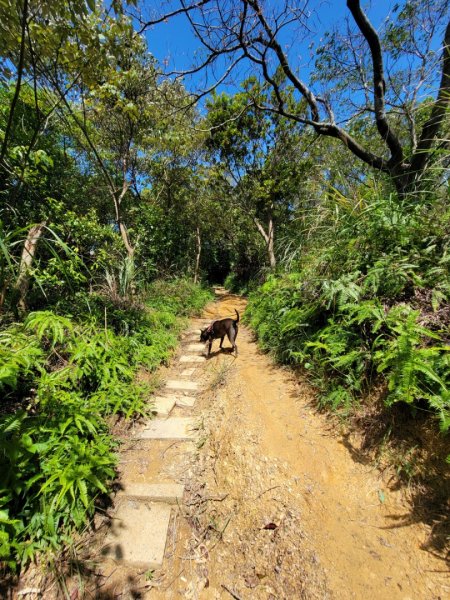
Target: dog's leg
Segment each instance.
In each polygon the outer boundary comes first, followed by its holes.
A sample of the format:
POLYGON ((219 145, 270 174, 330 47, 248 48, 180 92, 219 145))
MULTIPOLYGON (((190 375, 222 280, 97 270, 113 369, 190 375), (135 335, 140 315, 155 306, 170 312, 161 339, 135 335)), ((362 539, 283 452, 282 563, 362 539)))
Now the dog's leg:
POLYGON ((209 340, 208 351, 208 356, 209 356, 211 352, 212 344, 213 340, 211 339, 209 340))
POLYGON ((234 350, 237 357, 237 346, 235 341, 237 334, 237 328, 233 329, 231 329, 229 333, 227 331, 227 335, 230 342, 232 346, 232 353, 234 350))
POLYGON ((222 347, 224 339, 225 336, 222 336, 221 338, 220 345, 220 349, 222 349, 222 347))

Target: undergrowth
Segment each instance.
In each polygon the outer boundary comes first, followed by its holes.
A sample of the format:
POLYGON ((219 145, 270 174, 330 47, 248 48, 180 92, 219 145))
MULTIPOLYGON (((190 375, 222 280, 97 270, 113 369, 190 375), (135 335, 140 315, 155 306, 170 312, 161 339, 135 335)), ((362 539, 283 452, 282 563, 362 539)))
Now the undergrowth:
POLYGON ((184 280, 157 282, 150 286, 139 304, 118 306, 105 296, 93 295, 75 301, 56 304, 53 310, 34 311, 22 322, 12 323, 0 330, 0 386, 3 396, 0 418, 0 565, 15 570, 42 552, 54 550, 70 540, 72 531, 84 528, 93 514, 100 496, 107 493, 115 474, 117 440, 110 433, 111 417, 135 418, 146 413, 146 398, 151 390, 148 385, 136 382, 137 369, 155 370, 160 363, 168 360, 177 342, 177 334, 184 325, 183 317, 199 310, 210 297, 208 292, 184 280), (72 316, 65 311, 72 309, 72 316))
POLYGON ((427 205, 403 204, 391 197, 352 204, 340 196, 330 198, 308 225, 309 239, 299 241, 301 259, 292 262, 290 271, 271 276, 250 298, 245 318, 257 333, 261 346, 275 355, 279 361, 303 366, 318 390, 320 405, 345 415, 366 398, 375 385, 384 390, 383 401, 388 411, 393 404, 408 407, 413 415, 418 411, 424 411, 436 418, 443 434, 450 429, 450 312, 448 308, 450 297, 450 214, 445 202, 427 205))

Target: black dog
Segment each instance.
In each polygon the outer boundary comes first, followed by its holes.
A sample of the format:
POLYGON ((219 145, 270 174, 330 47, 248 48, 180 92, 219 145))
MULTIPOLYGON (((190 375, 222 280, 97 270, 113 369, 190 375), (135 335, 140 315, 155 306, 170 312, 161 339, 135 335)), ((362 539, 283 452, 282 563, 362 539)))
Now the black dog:
POLYGON ((235 341, 238 333, 239 312, 235 309, 237 315, 237 319, 227 318, 215 321, 205 329, 201 330, 200 341, 205 342, 209 341, 208 356, 210 355, 213 340, 219 338, 221 339, 220 346, 221 349, 225 335, 227 336, 237 357, 237 346, 235 341))

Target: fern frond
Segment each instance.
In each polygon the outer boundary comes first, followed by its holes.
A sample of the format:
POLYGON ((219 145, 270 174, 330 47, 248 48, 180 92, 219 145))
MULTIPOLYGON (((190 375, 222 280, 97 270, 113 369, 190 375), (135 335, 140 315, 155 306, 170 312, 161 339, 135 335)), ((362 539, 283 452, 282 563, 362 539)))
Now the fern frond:
POLYGON ((25 327, 26 329, 35 333, 41 342, 44 338, 48 340, 52 346, 63 343, 67 336, 72 334, 74 330, 74 326, 71 320, 64 316, 57 315, 51 311, 39 311, 30 313, 25 321, 25 327))
POLYGON ((325 280, 322 284, 322 290, 323 298, 327 303, 327 309, 330 309, 334 305, 341 309, 351 301, 355 302, 359 302, 362 292, 361 286, 356 282, 360 276, 360 271, 346 274, 335 280, 325 280))
POLYGON ((26 416, 26 412, 22 410, 17 412, 13 414, 7 415, 0 419, 0 433, 4 435, 6 434, 17 433, 21 430, 22 424, 26 416))

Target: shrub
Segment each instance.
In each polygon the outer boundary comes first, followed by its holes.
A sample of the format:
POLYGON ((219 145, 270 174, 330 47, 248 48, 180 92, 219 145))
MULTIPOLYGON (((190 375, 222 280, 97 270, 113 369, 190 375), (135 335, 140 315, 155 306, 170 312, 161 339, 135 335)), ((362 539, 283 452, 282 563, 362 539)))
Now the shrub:
POLYGON ((70 540, 71 531, 84 527, 95 510, 97 497, 107 492, 115 474, 117 442, 110 433, 107 419, 112 415, 134 418, 147 412, 146 399, 150 390, 148 386, 137 382, 136 375, 139 368, 154 370, 161 362, 169 359, 185 316, 201 307, 210 297, 210 293, 184 281, 171 282, 157 282, 149 288, 146 305, 117 307, 96 294, 86 300, 87 312, 78 311, 77 319, 48 310, 30 313, 23 323, 12 324, 0 331, 0 385, 6 401, 0 421, 0 563, 12 568, 31 559, 39 552, 56 548, 70 540), (109 325, 105 327, 105 311, 109 325))
POLYGON ((388 392, 384 400, 387 406, 401 402, 415 410, 425 404, 438 417, 442 432, 450 428, 450 383, 448 330, 450 314, 443 306, 450 298, 449 240, 450 214, 447 208, 437 202, 428 206, 405 206, 389 197, 357 210, 344 211, 332 205, 333 211, 321 213, 320 236, 312 236, 302 249, 301 258, 289 273, 271 276, 250 298, 245 318, 256 331, 262 347, 271 351, 281 361, 301 365, 307 370, 318 389, 320 404, 346 413, 355 402, 359 402, 376 382, 385 381, 388 392))

